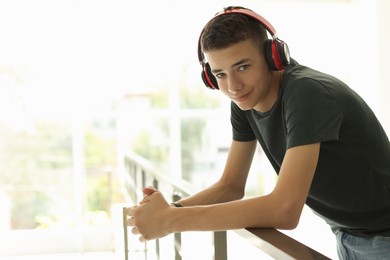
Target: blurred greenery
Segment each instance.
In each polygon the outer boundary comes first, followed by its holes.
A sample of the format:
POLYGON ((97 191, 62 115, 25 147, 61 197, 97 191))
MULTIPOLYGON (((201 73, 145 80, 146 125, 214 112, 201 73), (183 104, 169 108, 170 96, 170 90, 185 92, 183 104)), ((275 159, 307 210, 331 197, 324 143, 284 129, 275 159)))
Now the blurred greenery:
MULTIPOLYGON (((74 186, 72 156, 72 126, 63 120, 35 120, 28 128, 18 132, 0 124, 0 132, 3 138, 0 144, 1 175, 0 177, 1 183, 7 184, 8 189, 7 193, 11 203, 11 228, 16 229, 26 229, 48 227, 54 227, 59 225, 74 226, 73 218, 65 224, 63 218, 69 218, 68 211, 74 211, 73 198, 74 186)), ((86 203, 88 212, 99 212, 104 211, 109 214, 112 201, 122 201, 119 194, 118 181, 114 173, 116 161, 115 127, 111 125, 101 128, 92 123, 85 129, 85 151, 87 195, 86 203)), ((88 223, 95 223, 91 219, 88 223)))
POLYGON ((202 144, 202 140, 203 130, 206 124, 206 120, 202 118, 190 118, 188 119, 184 118, 181 123, 182 139, 181 137, 182 146, 181 144, 182 150, 182 177, 187 180, 191 181, 192 172, 195 167, 196 162, 195 158, 195 154, 197 150, 201 148, 202 144))
MULTIPOLYGON (((40 117, 29 113, 26 106, 22 90, 14 105, 23 124, 18 128, 0 121, 0 178, 1 188, 5 191, 11 202, 11 228, 16 229, 49 228, 60 227, 71 227, 75 225, 74 213, 76 209, 75 200, 74 165, 73 158, 74 119, 60 115, 50 118, 40 117)), ((86 207, 85 217, 87 225, 106 225, 109 221, 112 203, 124 201, 120 192, 116 165, 118 161, 117 154, 117 124, 114 112, 112 115, 92 116, 82 123, 85 169, 84 169, 86 189, 83 203, 86 207)), ((153 129, 146 129, 138 134, 131 143, 129 148, 157 164, 166 164, 170 150, 169 143, 169 123, 166 116, 153 118, 153 129)), ((201 145, 202 133, 206 123, 205 119, 182 118, 181 125, 182 156, 184 175, 190 176, 195 163, 195 154, 201 145)), ((202 87, 183 82, 180 88, 180 105, 181 109, 215 108, 219 106, 219 99, 212 95, 208 96, 202 87)), ((165 86, 156 91, 149 94, 151 109, 158 110, 166 110, 169 105, 169 87, 165 86)), ((13 79, 18 84, 29 80, 30 75, 0 66, 0 74, 13 79)))

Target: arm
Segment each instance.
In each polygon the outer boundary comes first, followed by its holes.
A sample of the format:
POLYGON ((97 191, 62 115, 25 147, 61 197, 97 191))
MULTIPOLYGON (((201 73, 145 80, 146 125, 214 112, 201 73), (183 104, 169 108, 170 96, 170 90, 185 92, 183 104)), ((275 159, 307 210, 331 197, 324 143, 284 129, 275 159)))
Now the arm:
POLYGON ((317 164, 320 147, 320 143, 291 148, 287 151, 280 171, 278 180, 273 191, 267 195, 243 200, 228 202, 206 206, 198 206, 179 208, 173 208, 168 205, 163 198, 160 192, 156 192, 151 195, 146 197, 142 204, 137 208, 129 208, 128 215, 135 217, 128 220, 129 226, 134 226, 133 231, 134 234, 142 234, 141 240, 143 241, 160 237, 170 233, 188 231, 210 231, 236 229, 250 227, 271 227, 285 229, 291 229, 296 227, 299 221, 300 215, 308 194, 317 164))
POLYGON ((191 207, 185 210, 177 209, 177 215, 173 216, 172 223, 173 232, 178 232, 192 230, 217 230, 236 229, 248 227, 271 227, 285 229, 292 229, 296 227, 299 221, 300 215, 308 194, 317 164, 318 160, 320 144, 311 144, 292 148, 287 151, 282 165, 278 180, 273 191, 267 195, 244 200, 201 207, 191 207))
POLYGON ((207 205, 240 199, 244 196, 245 186, 248 174, 255 151, 256 147, 256 141, 246 142, 242 142, 232 141, 224 171, 221 178, 214 184, 208 188, 187 198, 180 200, 180 204, 184 206, 207 205))

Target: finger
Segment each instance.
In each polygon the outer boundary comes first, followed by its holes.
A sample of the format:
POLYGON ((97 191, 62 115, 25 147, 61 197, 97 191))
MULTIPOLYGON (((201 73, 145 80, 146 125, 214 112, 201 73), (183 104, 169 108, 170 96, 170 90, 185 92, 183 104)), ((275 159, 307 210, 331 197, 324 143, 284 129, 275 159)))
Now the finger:
POLYGON ((142 235, 139 239, 140 242, 147 242, 147 238, 146 240, 142 235))
POLYGON ((150 202, 152 197, 156 194, 161 192, 158 192, 160 191, 154 189, 154 192, 149 194, 150 195, 145 195, 145 196, 139 203, 139 204, 143 204, 147 202, 150 202))
POLYGON ((138 235, 139 234, 138 229, 135 227, 133 227, 131 231, 133 233, 131 234, 138 235))
POLYGON ((134 218, 132 217, 128 218, 126 221, 126 225, 129 226, 134 226, 134 218))
POLYGON ((139 204, 143 204, 149 202, 150 201, 150 197, 148 196, 144 197, 139 203, 139 204))
POLYGON ((150 187, 145 187, 143 190, 144 195, 146 196, 150 195, 155 192, 157 191, 154 187, 148 186, 150 187))
POLYGON ((135 206, 127 208, 125 212, 126 212, 126 215, 131 216, 135 215, 134 214, 134 212, 137 207, 138 206, 135 206))

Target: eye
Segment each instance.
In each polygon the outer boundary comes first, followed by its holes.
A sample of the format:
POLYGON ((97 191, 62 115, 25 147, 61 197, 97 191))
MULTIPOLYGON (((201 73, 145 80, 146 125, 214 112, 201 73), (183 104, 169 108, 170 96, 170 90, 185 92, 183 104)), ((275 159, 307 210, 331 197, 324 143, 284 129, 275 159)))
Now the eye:
POLYGON ((246 71, 249 67, 249 65, 243 65, 239 67, 238 70, 239 71, 246 71))
POLYGON ((218 73, 214 75, 216 78, 221 79, 225 77, 227 75, 224 73, 218 73))

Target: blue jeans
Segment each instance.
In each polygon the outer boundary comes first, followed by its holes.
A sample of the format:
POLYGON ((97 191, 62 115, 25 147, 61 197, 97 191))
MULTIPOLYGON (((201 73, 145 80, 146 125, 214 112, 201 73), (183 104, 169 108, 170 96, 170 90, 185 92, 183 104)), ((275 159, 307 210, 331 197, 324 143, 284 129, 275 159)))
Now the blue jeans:
POLYGON ((339 230, 335 232, 337 243, 337 251, 339 259, 346 260, 379 260, 390 259, 390 237, 379 236, 365 237, 354 236, 345 232, 339 230))

